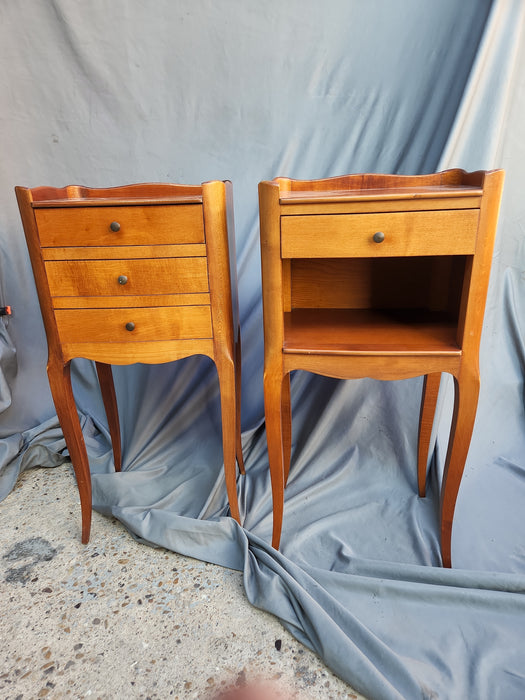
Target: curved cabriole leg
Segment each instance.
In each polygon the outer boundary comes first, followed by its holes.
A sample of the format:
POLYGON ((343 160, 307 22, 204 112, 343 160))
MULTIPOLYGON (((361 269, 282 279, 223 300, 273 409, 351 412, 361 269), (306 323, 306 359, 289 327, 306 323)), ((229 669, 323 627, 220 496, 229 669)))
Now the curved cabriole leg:
POLYGON ((476 414, 480 383, 478 368, 462 367, 458 376, 454 381, 455 394, 454 401, 454 411, 441 491, 441 547, 443 566, 451 568, 451 539, 453 518, 457 496, 470 444, 476 414))
POLYGON ((223 453, 226 486, 231 515, 240 525, 240 516, 238 502, 236 480, 236 445, 237 439, 236 426, 237 422, 236 413, 236 382, 234 361, 222 354, 215 359, 219 381, 221 406, 223 453))
POLYGON ((243 456, 241 434, 241 343, 240 330, 238 330, 237 339, 235 346, 235 382, 236 404, 236 455, 240 473, 244 475, 245 471, 243 456))
POLYGON ((282 388, 283 384, 281 372, 264 372, 264 396, 266 431, 273 503, 273 524, 272 545, 275 549, 279 548, 283 518, 284 502, 284 473, 283 450, 282 409, 282 388))
POLYGON ((426 479, 429 447, 440 385, 441 373, 434 373, 424 376, 420 417, 419 428, 418 453, 417 464, 418 486, 418 492, 420 497, 425 497, 426 487, 426 479))
POLYGON ((50 361, 47 368, 49 383, 58 418, 62 429, 73 467, 75 472, 81 505, 82 523, 82 543, 87 544, 90 534, 92 506, 91 482, 88 457, 83 436, 72 389, 70 371, 70 363, 55 362, 50 361))
POLYGON ((290 385, 290 375, 289 373, 283 377, 282 384, 282 396, 281 405, 282 427, 283 456, 284 478, 284 486, 286 487, 289 475, 291 458, 292 428, 291 400, 290 385))
POLYGON ((95 362, 96 369, 109 428, 113 450, 115 471, 120 472, 122 459, 121 456, 121 440, 120 427, 117 402, 113 379, 111 365, 103 363, 95 362))

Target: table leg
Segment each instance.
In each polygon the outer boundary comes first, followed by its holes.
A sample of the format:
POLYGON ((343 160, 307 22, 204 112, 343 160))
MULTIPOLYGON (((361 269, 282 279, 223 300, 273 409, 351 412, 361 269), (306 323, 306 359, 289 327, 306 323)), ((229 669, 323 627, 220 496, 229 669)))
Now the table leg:
POLYGON ((238 329, 237 340, 235 344, 235 384, 236 406, 236 455, 239 468, 241 474, 245 474, 241 435, 241 342, 240 329, 238 329))
POLYGON ((283 377, 282 384, 282 397, 281 406, 282 428, 283 454, 284 480, 284 486, 286 486, 288 480, 290 467, 291 455, 292 431, 291 397, 290 388, 290 375, 289 373, 283 377))
POLYGON ((451 539, 453 518, 457 496, 470 444, 476 414, 480 383, 478 367, 463 366, 454 382, 455 393, 454 400, 454 411, 452 421, 450 437, 441 490, 441 547, 443 566, 451 568, 451 539))
POLYGON ((240 524, 240 516, 238 503, 236 479, 236 447, 237 439, 236 390, 236 374, 234 361, 221 352, 215 359, 219 382, 221 406, 223 453, 226 486, 231 515, 240 524))
POLYGON ((282 401, 283 378, 281 371, 264 371, 264 396, 266 431, 273 503, 273 524, 272 545, 275 549, 279 548, 282 526, 284 503, 284 473, 283 450, 282 401))
POLYGON ((47 369, 50 387, 57 414, 64 436, 76 476, 81 505, 82 525, 82 543, 86 544, 89 540, 92 511, 92 503, 91 480, 87 453, 72 389, 70 370, 70 362, 66 363, 50 360, 47 369))
POLYGON ((117 400, 115 391, 111 365, 103 363, 95 362, 96 369, 109 428, 113 450, 115 471, 120 472, 122 459, 121 454, 121 439, 117 400))
POLYGON ((432 373, 424 376, 419 428, 418 453, 417 468, 419 497, 424 497, 426 490, 426 479, 429 447, 441 379, 441 373, 432 373))

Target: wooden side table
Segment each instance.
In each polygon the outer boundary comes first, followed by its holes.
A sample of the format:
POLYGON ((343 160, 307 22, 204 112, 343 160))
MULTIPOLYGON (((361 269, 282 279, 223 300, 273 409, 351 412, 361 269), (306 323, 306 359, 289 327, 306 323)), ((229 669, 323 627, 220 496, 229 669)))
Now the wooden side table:
POLYGON ((240 432, 240 342, 231 182, 214 181, 198 186, 167 184, 143 184, 103 189, 70 186, 61 188, 15 188, 38 292, 49 348, 47 371, 52 395, 77 478, 82 511, 82 543, 89 541, 91 518, 91 483, 88 459, 73 395, 70 376, 70 361, 77 356, 95 361, 111 435, 116 471, 121 469, 120 429, 111 364, 162 363, 197 354, 209 356, 217 367, 221 399, 223 450, 227 492, 232 516, 240 521, 236 487, 236 458, 244 474, 240 432))
POLYGON ((420 422, 418 457, 418 486, 421 497, 425 495, 426 463, 441 372, 454 375, 455 405, 441 494, 441 552, 444 566, 451 566, 451 536, 454 508, 474 424, 479 390, 479 345, 504 173, 499 171, 469 173, 457 169, 424 176, 352 175, 321 180, 303 181, 280 178, 259 184, 265 353, 264 368, 265 414, 273 499, 273 546, 278 549, 281 533, 285 488, 290 466, 291 438, 290 371, 299 369, 337 378, 371 377, 385 381, 425 375, 420 422))

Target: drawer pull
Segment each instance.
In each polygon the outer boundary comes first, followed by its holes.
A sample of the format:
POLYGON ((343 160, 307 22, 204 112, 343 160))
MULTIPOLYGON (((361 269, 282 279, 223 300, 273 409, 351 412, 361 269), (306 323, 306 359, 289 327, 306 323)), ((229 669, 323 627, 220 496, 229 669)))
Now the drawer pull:
POLYGON ((120 275, 118 278, 118 283, 121 285, 125 285, 128 281, 128 277, 124 275, 120 275))
POLYGON ((384 233, 380 231, 378 232, 376 232, 373 236, 373 241, 376 243, 381 243, 384 241, 385 237, 384 233))
POLYGON ((126 330, 131 332, 132 331, 135 329, 135 323, 133 322, 127 322, 125 326, 126 330))
POLYGON ((120 223, 116 221, 112 221, 114 222, 111 222, 110 227, 109 227, 112 232, 118 232, 120 229, 120 223))

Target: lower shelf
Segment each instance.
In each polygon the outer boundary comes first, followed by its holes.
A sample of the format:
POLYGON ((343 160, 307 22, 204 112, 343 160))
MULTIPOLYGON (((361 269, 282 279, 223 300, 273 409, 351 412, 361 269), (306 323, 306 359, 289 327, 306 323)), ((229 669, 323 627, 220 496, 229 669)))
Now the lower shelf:
POLYGON ((338 355, 401 354, 434 355, 461 355, 461 350, 456 342, 457 321, 447 314, 418 309, 295 309, 284 314, 284 343, 283 352, 311 354, 317 353, 338 355))

